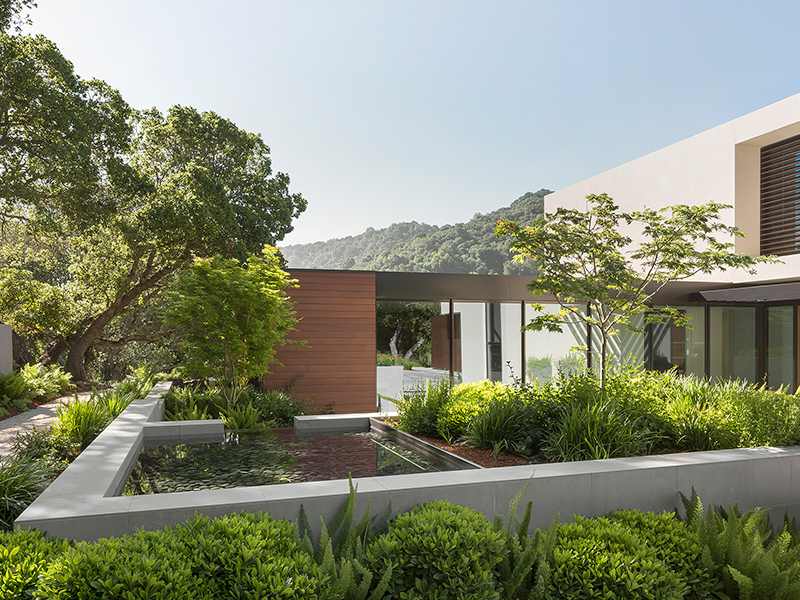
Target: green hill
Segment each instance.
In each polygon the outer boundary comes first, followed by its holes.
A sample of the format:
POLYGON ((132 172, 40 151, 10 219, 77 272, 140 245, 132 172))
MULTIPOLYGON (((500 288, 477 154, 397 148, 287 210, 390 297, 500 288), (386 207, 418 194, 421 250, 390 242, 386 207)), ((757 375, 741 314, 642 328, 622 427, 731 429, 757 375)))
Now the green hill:
POLYGON ((308 244, 286 246, 281 249, 290 267, 299 268, 330 268, 387 271, 499 274, 523 274, 533 272, 531 267, 512 263, 507 240, 495 238, 493 234, 496 222, 502 217, 528 224, 543 212, 543 197, 551 191, 544 189, 534 193, 528 192, 509 205, 487 214, 476 214, 469 222, 439 227, 414 222, 395 224, 381 230, 369 229, 361 235, 308 244))

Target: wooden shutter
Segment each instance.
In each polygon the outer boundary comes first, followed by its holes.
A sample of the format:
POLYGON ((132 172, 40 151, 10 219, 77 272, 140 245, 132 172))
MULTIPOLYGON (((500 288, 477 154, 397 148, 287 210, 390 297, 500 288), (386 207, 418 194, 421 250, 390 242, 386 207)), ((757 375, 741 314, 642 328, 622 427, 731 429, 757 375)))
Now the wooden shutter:
POLYGON ((761 254, 786 255, 800 253, 800 135, 792 138, 761 148, 761 254))

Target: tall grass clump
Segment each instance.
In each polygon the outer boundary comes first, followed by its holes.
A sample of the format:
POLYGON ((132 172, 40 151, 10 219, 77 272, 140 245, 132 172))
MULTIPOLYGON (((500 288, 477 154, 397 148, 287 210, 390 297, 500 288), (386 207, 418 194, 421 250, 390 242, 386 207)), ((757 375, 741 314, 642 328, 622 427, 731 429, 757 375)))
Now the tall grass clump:
POLYGON ((52 426, 53 436, 65 442, 77 452, 84 450, 110 423, 112 419, 108 409, 95 400, 76 400, 67 404, 60 405, 57 409, 57 417, 52 426))
POLYGON ((658 439, 657 434, 646 428, 640 417, 633 417, 625 413, 611 401, 573 405, 566 408, 560 420, 548 435, 545 445, 545 455, 549 460, 559 462, 602 459, 640 455, 649 453, 658 439))
POLYGON ((432 381, 427 380, 423 383, 419 383, 409 390, 404 390, 399 399, 395 402, 398 412, 397 424, 400 429, 413 435, 437 436, 437 427, 440 415, 450 400, 452 388, 449 379, 444 378, 432 381))
POLYGON ((140 365, 129 373, 126 378, 116 384, 114 388, 117 391, 124 394, 133 394, 135 398, 143 398, 148 394, 161 374, 157 374, 150 368, 144 365, 140 365))
POLYGON ((13 522, 24 510, 47 486, 54 474, 49 465, 43 461, 34 461, 23 458, 12 457, 0 460, 0 530, 9 531, 13 528, 13 522))

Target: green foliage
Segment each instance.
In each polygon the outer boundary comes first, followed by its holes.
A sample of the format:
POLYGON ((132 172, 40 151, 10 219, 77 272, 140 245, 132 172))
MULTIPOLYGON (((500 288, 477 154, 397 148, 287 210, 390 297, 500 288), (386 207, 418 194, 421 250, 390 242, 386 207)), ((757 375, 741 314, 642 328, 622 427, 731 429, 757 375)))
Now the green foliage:
POLYGON ((269 150, 259 135, 248 133, 212 112, 201 113, 191 107, 172 107, 165 116, 154 109, 135 113, 112 88, 100 81, 82 81, 52 43, 41 36, 0 36, 0 54, 5 68, 0 93, 13 117, 1 123, 0 169, 5 175, 0 183, 0 238, 0 317, 42 350, 41 362, 54 365, 66 353, 65 369, 77 380, 86 380, 84 360, 94 347, 118 348, 128 343, 154 341, 171 333, 146 309, 178 272, 189 265, 193 257, 203 258, 222 253, 242 259, 283 238, 307 204, 300 195, 288 193, 289 178, 280 172, 273 175, 269 150))
POLYGON ((646 598, 681 599, 687 591, 686 582, 660 559, 653 548, 643 543, 641 539, 627 528, 607 518, 587 519, 576 515, 574 523, 561 524, 554 550, 551 571, 550 589, 555 597, 581 599, 592 597, 625 600, 633 598, 646 598))
POLYGON ((401 366, 406 370, 410 370, 414 368, 424 366, 420 362, 410 359, 405 359, 399 356, 391 356, 393 355, 377 352, 376 361, 377 366, 401 366))
POLYGON ((255 515, 242 513, 212 520, 197 516, 182 526, 157 532, 139 532, 131 536, 105 539, 95 543, 79 543, 60 554, 38 582, 36 596, 81 600, 115 597, 160 599, 183 598, 293 598, 316 599, 337 597, 327 593, 329 584, 311 558, 299 548, 296 530, 289 522, 274 520, 263 514, 255 515))
POLYGON ((441 303, 431 302, 378 301, 376 305, 376 335, 377 349, 381 352, 388 352, 395 360, 402 359, 398 364, 402 364, 405 368, 409 369, 413 366, 412 357, 419 356, 420 351, 426 343, 430 344, 431 334, 431 318, 441 314, 441 303))
POLYGON ((640 455, 649 453, 656 440, 655 434, 644 427, 641 419, 626 414, 618 405, 610 402, 598 402, 585 405, 575 404, 567 408, 559 421, 549 433, 546 442, 545 454, 549 460, 558 462, 603 459, 640 455))
POLYGON ((397 424, 398 428, 413 435, 436 436, 439 417, 444 408, 449 403, 451 392, 451 385, 449 379, 444 378, 433 381, 427 380, 423 383, 419 383, 409 390, 404 390, 399 399, 395 401, 398 412, 397 424))
POLYGON ((504 388, 501 384, 486 381, 470 383, 462 383, 453 387, 450 398, 440 411, 437 420, 437 431, 442 438, 451 442, 465 435, 471 422, 482 411, 482 406, 493 397, 495 393, 504 388))
POLYGON ((68 549, 70 545, 67 541, 47 539, 41 531, 29 529, 10 532, 0 532, 0 597, 7 599, 26 598, 32 597, 40 575, 50 566, 51 562, 68 549))
POLYGON ((54 475, 49 465, 42 461, 34 461, 23 458, 10 457, 0 460, 0 530, 11 530, 14 519, 41 493, 54 475))
POLYGON ((414 222, 396 224, 381 230, 368 229, 361 235, 310 244, 283 246, 282 250, 290 267, 303 268, 362 269, 366 270, 389 271, 500 274, 534 274, 533 266, 512 263, 510 251, 505 243, 492 237, 496 222, 501 219, 530 222, 540 216, 543 210, 543 197, 551 191, 543 189, 533 193, 527 192, 509 206, 486 214, 476 214, 469 222, 439 227, 414 222))
POLYGON ((113 388, 118 392, 124 394, 132 394, 134 398, 143 398, 149 393, 156 381, 162 378, 159 374, 154 373, 150 368, 144 365, 141 365, 134 369, 121 381, 116 384, 113 388))
POLYGON ((525 413, 522 409, 522 404, 515 397, 493 397, 470 422, 466 435, 466 441, 470 446, 482 448, 492 448, 495 458, 501 449, 520 453, 525 449, 526 429, 525 413))
POLYGON ((650 512, 645 513, 634 510, 622 510, 613 512, 608 516, 609 520, 625 527, 643 543, 654 551, 655 556, 679 576, 688 588, 687 598, 708 598, 716 588, 717 582, 713 574, 701 565, 703 547, 699 540, 696 530, 677 518, 674 513, 665 512, 661 514, 650 512))
POLYGON ((61 395, 71 387, 71 376, 63 371, 59 365, 45 366, 37 364, 23 366, 19 371, 19 374, 25 382, 26 386, 34 400, 47 401, 57 397, 61 395))
POLYGON ((247 429, 260 429, 266 426, 261 420, 260 412, 253 406, 249 404, 236 404, 229 407, 222 412, 222 417, 226 428, 234 430, 247 429))
POLYGON ((687 523, 697 531, 699 541, 703 546, 701 563, 706 569, 713 573, 722 581, 724 592, 732 599, 752 600, 771 599, 789 600, 800 597, 800 540, 797 535, 793 535, 788 524, 775 536, 768 519, 768 510, 756 509, 740 515, 737 508, 729 506, 728 511, 709 511, 704 519, 702 504, 693 489, 691 499, 681 494, 685 510, 687 523))
POLYGON ((12 371, 5 375, 0 372, 0 416, 7 414, 9 408, 19 411, 27 410, 31 405, 33 394, 26 384, 25 380, 20 373, 12 371))
POLYGON ((80 400, 76 398, 74 401, 58 406, 56 419, 52 424, 52 435, 70 448, 75 455, 82 451, 110 424, 113 419, 106 407, 97 402, 95 398, 87 400, 80 400))
POLYGON ((294 416, 307 415, 312 408, 307 401, 296 399, 286 392, 281 390, 271 390, 261 393, 251 393, 251 403, 259 412, 261 421, 269 427, 294 427, 294 416))
POLYGON ((285 344, 284 337, 297 323, 285 290, 297 286, 280 267, 280 255, 274 247, 264 246, 261 257, 251 257, 245 268, 235 261, 218 257, 197 260, 192 268, 181 274, 169 295, 170 302, 164 316, 166 323, 183 330, 184 348, 189 358, 185 367, 192 372, 205 376, 213 375, 221 383, 223 392, 230 405, 234 405, 248 379, 267 374, 269 365, 278 362, 274 358, 275 346, 285 344))
POLYGON ((500 592, 495 570, 503 558, 503 534, 494 530, 485 517, 471 510, 442 501, 432 501, 397 517, 389 526, 389 530, 370 544, 366 553, 366 560, 373 572, 378 573, 391 569, 387 598, 419 598, 434 599, 467 598, 475 600, 497 598, 500 592))
POLYGON ((381 600, 386 592, 392 572, 391 567, 380 573, 376 573, 367 568, 365 560, 365 550, 371 541, 386 530, 388 520, 391 514, 391 499, 383 518, 375 527, 374 518, 369 517, 370 508, 368 502, 362 519, 356 524, 354 520, 355 510, 356 489, 350 477, 349 484, 350 490, 348 498, 328 524, 321 516, 321 534, 317 545, 314 549, 312 533, 302 504, 300 518, 300 532, 302 536, 302 546, 306 552, 314 557, 323 574, 331 578, 333 592, 340 594, 347 600, 381 600))
POLYGON ((503 588, 503 598, 514 599, 540 600, 547 597, 550 574, 550 565, 553 560, 553 549, 558 538, 559 518, 558 512, 546 531, 538 530, 529 536, 529 528, 533 505, 532 500, 528 502, 521 521, 517 515, 517 507, 529 484, 528 484, 511 500, 508 518, 496 514, 493 528, 503 535, 506 552, 503 560, 499 565, 499 580, 503 588))
MULTIPOLYGON (((643 314, 648 324, 670 318, 680 325, 691 326, 685 315, 674 308, 652 308, 651 299, 666 283, 729 268, 743 268, 754 272, 755 265, 775 261, 774 257, 736 254, 732 242, 719 242, 715 236, 729 238, 744 236, 738 229, 724 224, 719 216, 721 211, 730 207, 713 202, 700 206, 674 205, 657 211, 650 209, 624 214, 608 195, 593 195, 586 196, 587 206, 585 210, 559 208, 554 214, 545 214, 527 227, 505 218, 497 223, 495 236, 512 236, 511 249, 516 253, 515 261, 525 264, 534 261, 537 267, 536 279, 527 286, 534 295, 553 294, 562 309, 557 313, 540 313, 525 327, 529 330, 561 332, 563 324, 588 324, 596 331, 599 342, 599 369, 601 381, 605 382, 609 339, 623 328, 640 332, 635 319, 643 314), (633 247, 631 238, 619 232, 622 225, 639 227, 644 241, 633 247)), ((536 304, 534 308, 543 312, 543 306, 536 304)))
POLYGON ((164 395, 165 405, 164 420, 190 420, 219 419, 228 406, 227 400, 220 392, 216 391, 187 388, 173 388, 164 395))

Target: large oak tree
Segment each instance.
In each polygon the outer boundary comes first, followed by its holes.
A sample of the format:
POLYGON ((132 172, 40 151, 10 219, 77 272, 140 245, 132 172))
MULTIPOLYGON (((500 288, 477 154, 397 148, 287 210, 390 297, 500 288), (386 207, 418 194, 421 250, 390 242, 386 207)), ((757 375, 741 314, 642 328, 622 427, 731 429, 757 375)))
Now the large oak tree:
POLYGON ((269 149, 259 135, 247 132, 214 113, 176 105, 164 115, 153 109, 139 113, 130 109, 117 92, 102 82, 80 80, 52 42, 40 37, 2 35, 0 49, 0 221, 3 249, 0 253, 0 318, 25 334, 40 336, 48 341, 39 361, 48 365, 66 356, 66 368, 76 380, 86 380, 84 357, 92 346, 118 346, 127 342, 151 338, 159 332, 145 332, 114 340, 105 335, 111 324, 155 299, 174 275, 196 258, 221 254, 240 258, 260 251, 265 244, 273 245, 292 229, 291 221, 306 208, 303 197, 289 192, 289 176, 272 172, 269 149))

